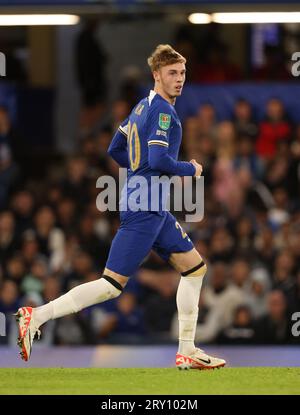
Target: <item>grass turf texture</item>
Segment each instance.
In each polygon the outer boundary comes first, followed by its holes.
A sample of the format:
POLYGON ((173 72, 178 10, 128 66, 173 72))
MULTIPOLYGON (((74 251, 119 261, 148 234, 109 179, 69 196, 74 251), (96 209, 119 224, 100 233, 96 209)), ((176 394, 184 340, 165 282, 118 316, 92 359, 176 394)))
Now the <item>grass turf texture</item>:
POLYGON ((46 394, 93 394, 97 395, 164 394, 168 395, 213 394, 300 394, 300 368, 225 368, 218 370, 197 371, 199 370, 181 371, 175 368, 157 369, 132 368, 124 369, 80 368, 76 369, 62 368, 47 368, 39 369, 35 368, 5 369, 0 369, 0 394, 46 394))

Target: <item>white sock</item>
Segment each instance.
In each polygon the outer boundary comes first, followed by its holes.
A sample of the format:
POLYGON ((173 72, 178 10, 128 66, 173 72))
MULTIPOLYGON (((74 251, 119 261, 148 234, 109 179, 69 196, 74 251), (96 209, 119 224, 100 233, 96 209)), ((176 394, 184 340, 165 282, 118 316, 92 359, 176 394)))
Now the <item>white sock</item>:
POLYGON ((176 302, 177 301, 179 328, 179 344, 178 353, 185 355, 189 355, 195 351, 195 346, 194 342, 198 316, 198 305, 203 279, 203 270, 202 275, 196 276, 197 275, 181 277, 177 292, 176 302))
POLYGON ((38 328, 39 327, 50 319, 54 319, 78 312, 84 308, 116 297, 120 295, 121 291, 115 287, 104 278, 100 278, 100 279, 76 286, 67 293, 52 301, 42 306, 38 307, 33 310, 33 316, 38 328))

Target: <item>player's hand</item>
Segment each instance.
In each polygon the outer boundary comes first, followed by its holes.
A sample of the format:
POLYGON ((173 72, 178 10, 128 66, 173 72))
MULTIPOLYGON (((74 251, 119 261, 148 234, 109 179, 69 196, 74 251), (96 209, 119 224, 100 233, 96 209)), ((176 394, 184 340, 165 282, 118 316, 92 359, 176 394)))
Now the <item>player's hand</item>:
POLYGON ((196 177, 196 178, 201 176, 203 169, 202 165, 198 163, 197 162, 195 159, 191 159, 193 160, 190 160, 190 164, 191 163, 195 166, 196 170, 194 177, 196 177))

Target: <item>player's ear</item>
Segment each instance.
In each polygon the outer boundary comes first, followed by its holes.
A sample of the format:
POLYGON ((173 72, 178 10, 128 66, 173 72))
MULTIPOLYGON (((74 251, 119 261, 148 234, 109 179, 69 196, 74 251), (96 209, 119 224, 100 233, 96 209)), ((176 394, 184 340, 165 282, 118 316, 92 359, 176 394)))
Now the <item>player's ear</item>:
POLYGON ((155 81, 155 82, 159 82, 160 78, 160 75, 158 71, 153 71, 153 77, 155 81))

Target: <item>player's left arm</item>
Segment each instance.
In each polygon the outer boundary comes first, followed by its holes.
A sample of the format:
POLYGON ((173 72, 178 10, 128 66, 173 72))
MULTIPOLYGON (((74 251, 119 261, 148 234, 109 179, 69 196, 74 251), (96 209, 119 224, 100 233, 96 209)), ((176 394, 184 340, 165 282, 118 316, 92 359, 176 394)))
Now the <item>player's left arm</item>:
POLYGON ((178 161, 171 157, 168 153, 172 117, 170 113, 169 106, 165 104, 158 105, 154 104, 150 109, 148 119, 149 124, 148 139, 148 158, 149 166, 154 170, 159 171, 162 173, 181 176, 194 176, 196 172, 196 168, 192 162, 178 161))
POLYGON ((128 117, 119 127, 114 136, 112 140, 108 149, 108 153, 120 166, 125 168, 129 168, 128 153, 127 147, 128 121, 128 117))

